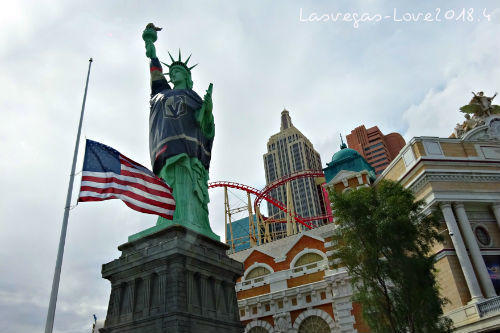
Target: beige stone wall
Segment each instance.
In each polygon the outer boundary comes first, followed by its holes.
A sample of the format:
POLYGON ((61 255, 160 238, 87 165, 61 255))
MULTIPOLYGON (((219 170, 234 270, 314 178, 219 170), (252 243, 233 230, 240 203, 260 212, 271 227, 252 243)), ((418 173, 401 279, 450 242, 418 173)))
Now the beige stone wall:
POLYGON ((452 255, 453 256, 446 256, 437 261, 435 266, 437 270, 437 279, 441 295, 447 299, 448 303, 443 308, 444 313, 465 305, 470 299, 470 295, 460 265, 456 256, 452 255))
POLYGON ((437 192, 438 191, 458 191, 491 192, 498 192, 500 188, 500 182, 470 182, 466 183, 462 182, 432 182, 432 189, 437 192))
POLYGON ((440 142, 441 147, 445 156, 452 157, 467 157, 467 154, 462 144, 456 143, 452 143, 440 142))
POLYGON ((446 224, 443 220, 440 225, 439 230, 441 236, 445 239, 441 242, 436 242, 432 245, 430 253, 435 254, 443 250, 444 249, 453 249, 453 245, 446 226, 446 224))
POLYGON ((440 142, 441 147, 445 156, 454 157, 476 157, 478 156, 477 152, 473 143, 461 142, 454 143, 448 142, 440 142))
POLYGON ((492 171, 497 171, 499 170, 499 166, 491 165, 483 165, 485 164, 471 166, 469 165, 465 165, 464 166, 462 161, 461 163, 462 165, 449 165, 445 166, 441 165, 426 165, 425 168, 428 169, 440 169, 461 170, 470 170, 487 171, 485 172, 492 171))
POLYGON ((391 168, 385 176, 384 179, 396 181, 406 172, 406 168, 403 159, 400 158, 391 168))
POLYGON ((422 156, 426 156, 426 153, 422 142, 416 142, 412 147, 412 148, 414 152, 415 156, 417 159, 422 156))
POLYGON ((478 155, 475 145, 471 143, 463 143, 464 150, 467 156, 470 157, 477 157, 478 155))
POLYGON ((417 164, 414 170, 412 170, 412 175, 405 180, 403 184, 403 182, 400 183, 405 187, 410 183, 421 175, 426 170, 426 166, 422 164, 417 164))
MULTIPOLYGON (((433 158, 442 159, 447 157, 456 158, 461 158, 466 159, 479 157, 475 144, 470 142, 463 142, 459 141, 455 142, 448 142, 440 141, 439 143, 443 152, 444 156, 436 156, 433 158)), ((384 178, 390 180, 396 181, 408 171, 401 156, 400 156, 396 163, 390 168, 384 178)), ((460 166, 454 167, 439 165, 432 166, 426 166, 426 168, 433 169, 444 169, 448 168, 453 169, 471 169, 498 170, 498 166, 486 166, 482 165, 476 166, 460 166)), ((416 141, 411 147, 417 161, 421 157, 425 157, 426 155, 423 143, 420 141, 416 141)))

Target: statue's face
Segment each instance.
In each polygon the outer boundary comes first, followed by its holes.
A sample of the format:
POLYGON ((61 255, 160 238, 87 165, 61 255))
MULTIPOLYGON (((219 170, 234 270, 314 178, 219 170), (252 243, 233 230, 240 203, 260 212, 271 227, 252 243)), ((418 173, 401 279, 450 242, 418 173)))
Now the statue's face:
POLYGON ((185 85, 187 82, 187 75, 188 75, 187 71, 183 68, 178 66, 173 66, 175 67, 170 68, 169 72, 170 80, 174 85, 174 86, 185 85))

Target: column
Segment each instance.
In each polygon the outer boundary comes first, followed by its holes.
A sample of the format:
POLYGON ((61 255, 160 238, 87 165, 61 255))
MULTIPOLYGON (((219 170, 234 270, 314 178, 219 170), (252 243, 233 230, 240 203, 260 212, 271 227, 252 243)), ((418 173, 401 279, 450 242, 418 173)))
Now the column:
POLYGON ((496 220, 498 226, 500 227, 500 202, 499 202, 492 204, 492 207, 496 220))
POLYGON ((457 218, 460 225, 460 229, 462 230, 463 236, 471 257, 473 265, 475 268, 478 275, 479 280, 482 286, 487 298, 495 297, 496 293, 485 264, 475 237, 469 222, 463 203, 455 203, 454 205, 457 218))
POLYGON ((471 263, 468 256, 466 249, 457 224, 450 203, 441 203, 440 206, 453 244, 466 281, 468 287, 471 295, 471 301, 475 301, 479 300, 483 297, 477 280, 471 263))

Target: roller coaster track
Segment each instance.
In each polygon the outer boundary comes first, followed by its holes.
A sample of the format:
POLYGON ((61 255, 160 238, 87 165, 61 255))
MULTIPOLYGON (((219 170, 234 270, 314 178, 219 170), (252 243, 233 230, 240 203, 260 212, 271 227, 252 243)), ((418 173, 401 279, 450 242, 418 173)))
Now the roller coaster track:
POLYGON ((278 187, 290 181, 301 178, 318 177, 324 177, 323 171, 319 170, 301 170, 303 171, 298 171, 285 176, 274 181, 269 184, 261 190, 262 197, 257 197, 254 203, 254 208, 257 208, 264 197, 268 195, 269 192, 278 187))
MULTIPOLYGON (((286 213, 288 212, 283 203, 267 195, 265 195, 259 190, 250 186, 234 182, 224 181, 219 181, 215 182, 208 183, 208 188, 225 187, 232 188, 245 191, 255 195, 257 199, 264 200, 268 202, 286 213)), ((306 222, 300 216, 294 215, 294 219, 299 223, 303 225, 309 229, 313 228, 306 222)))

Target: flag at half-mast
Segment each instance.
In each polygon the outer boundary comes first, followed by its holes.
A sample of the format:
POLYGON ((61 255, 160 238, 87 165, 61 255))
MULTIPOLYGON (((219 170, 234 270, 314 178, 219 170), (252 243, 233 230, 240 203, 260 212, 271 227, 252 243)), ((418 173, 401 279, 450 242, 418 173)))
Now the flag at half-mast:
POLYGON ((107 200, 112 199, 121 199, 126 205, 135 210, 145 213, 154 214, 172 220, 175 207, 175 202, 172 192, 172 188, 150 170, 126 157, 114 149, 98 142, 87 139, 83 166, 81 187, 78 201, 82 202, 107 200))

